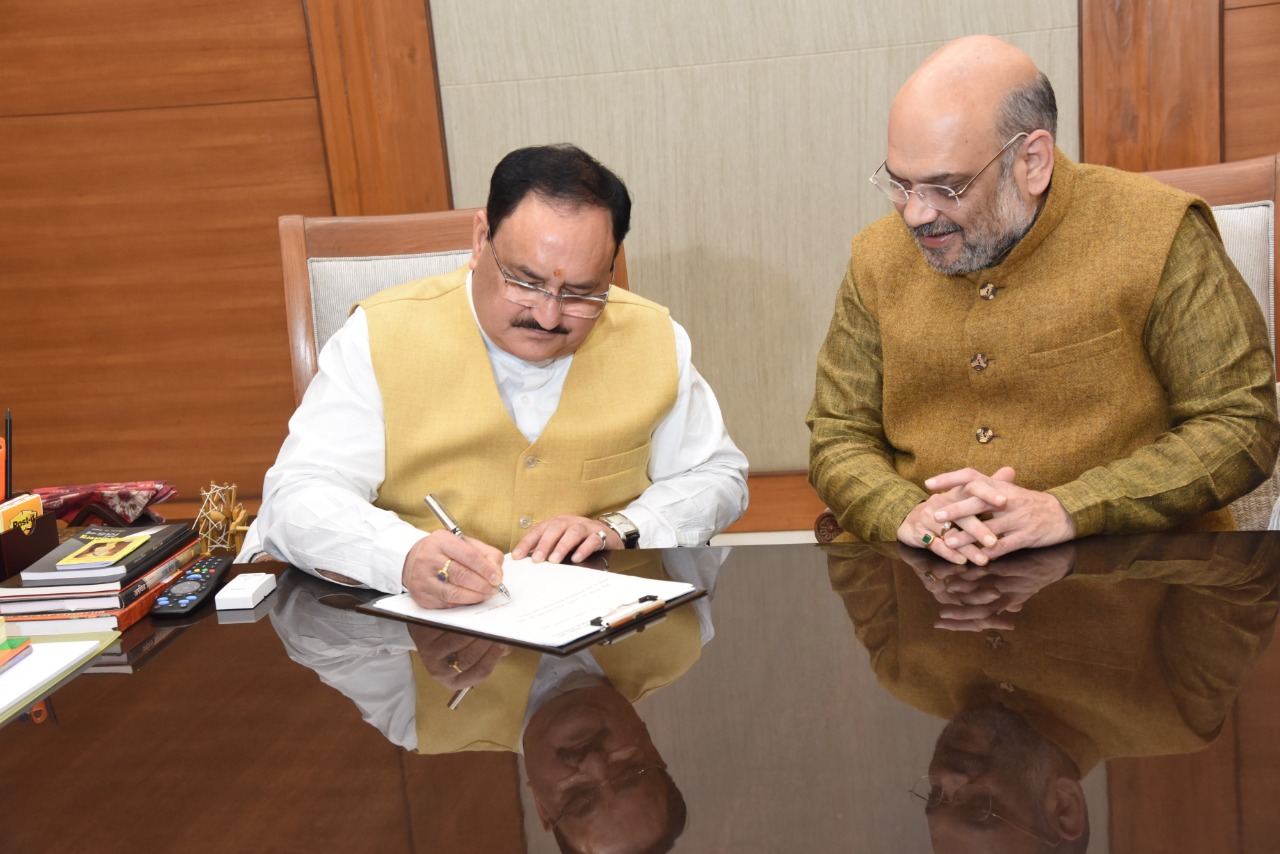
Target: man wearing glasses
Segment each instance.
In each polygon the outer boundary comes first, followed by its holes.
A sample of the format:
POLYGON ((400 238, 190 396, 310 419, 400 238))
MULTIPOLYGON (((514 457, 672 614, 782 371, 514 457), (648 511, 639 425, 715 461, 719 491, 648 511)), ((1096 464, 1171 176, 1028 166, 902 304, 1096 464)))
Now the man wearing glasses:
POLYGON ((1202 201, 1141 176, 1071 162, 1055 147, 1056 105, 1052 87, 1025 53, 991 36, 952 41, 928 58, 899 91, 890 110, 887 157, 870 179, 897 209, 858 235, 818 364, 815 396, 808 417, 811 435, 810 478, 847 533, 861 540, 894 540, 931 551, 955 563, 982 564, 1020 548, 1050 545, 1089 534, 1158 531, 1189 523, 1202 529, 1231 528, 1227 504, 1265 479, 1273 469, 1280 436, 1275 412, 1274 370, 1261 309, 1223 250, 1209 209, 1202 201))
POLYGON ((398 285, 363 301, 320 353, 318 372, 290 423, 290 434, 265 480, 262 510, 242 549, 242 560, 260 550, 326 577, 396 593, 406 589, 424 607, 447 607, 486 600, 500 583, 503 552, 556 562, 579 561, 602 549, 702 545, 746 510, 746 460, 727 434, 715 396, 691 363, 689 337, 662 307, 611 285, 614 260, 629 227, 631 200, 623 181, 579 148, 564 145, 520 149, 504 157, 492 175, 487 206, 476 213, 470 262, 453 273, 398 285), (428 492, 437 495, 466 537, 442 529, 423 502, 428 492))

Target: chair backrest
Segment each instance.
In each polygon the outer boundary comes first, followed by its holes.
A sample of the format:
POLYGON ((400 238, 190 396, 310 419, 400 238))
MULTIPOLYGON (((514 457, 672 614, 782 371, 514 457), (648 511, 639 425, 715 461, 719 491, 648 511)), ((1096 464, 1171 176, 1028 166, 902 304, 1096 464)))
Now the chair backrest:
MULTIPOLYGON (((300 401, 317 368, 317 354, 331 335, 344 323, 355 303, 383 289, 406 281, 455 270, 470 259, 475 208, 449 211, 385 216, 325 217, 281 216, 279 226, 290 355, 296 403, 300 401)), ((624 255, 620 247, 614 271, 614 286, 628 288, 624 255)))
MULTIPOLYGON (((1273 356, 1276 352, 1276 256, 1275 209, 1280 176, 1280 154, 1241 161, 1147 173, 1152 177, 1202 197, 1212 206, 1227 252, 1258 299, 1267 320, 1273 356)), ((1243 530, 1266 530, 1280 484, 1280 468, 1255 490, 1231 503, 1230 508, 1237 528, 1243 530)))
POLYGON ((1206 166, 1151 172, 1147 174, 1161 181, 1200 196, 1212 206, 1227 252, 1258 299, 1267 320, 1273 355, 1276 351, 1277 286, 1275 212, 1280 176, 1280 154, 1206 166))

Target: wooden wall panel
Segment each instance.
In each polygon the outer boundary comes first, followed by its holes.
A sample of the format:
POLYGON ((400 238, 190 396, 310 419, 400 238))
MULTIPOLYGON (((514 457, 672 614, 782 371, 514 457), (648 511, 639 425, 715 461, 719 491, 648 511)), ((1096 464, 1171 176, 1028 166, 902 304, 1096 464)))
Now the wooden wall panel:
POLYGON ((452 208, 428 7, 424 0, 392 0, 369 4, 330 0, 306 0, 306 4, 336 213, 340 215, 393 214, 445 210, 452 208))
POLYGON ((284 213, 329 213, 329 196, 314 100, 0 119, 0 224, 0 317, 4 318, 0 363, 5 365, 3 403, 15 412, 14 479, 21 488, 101 480, 155 478, 173 481, 188 497, 212 479, 237 482, 249 495, 260 491, 262 475, 278 448, 292 407, 275 218, 284 213))
POLYGON ((1080 63, 1082 160, 1139 172, 1221 162, 1221 127, 1220 0, 1124 0, 1080 0, 1081 59, 1080 63))
POLYGON ((1280 719, 1275 712, 1280 706, 1280 647, 1273 640, 1250 673, 1239 695, 1237 717, 1240 744, 1246 747, 1240 751, 1238 789, 1240 793, 1242 825, 1242 851, 1246 854, 1265 854, 1275 851, 1280 834, 1280 810, 1276 809, 1277 782, 1280 778, 1280 719))
MULTIPOLYGON (((1238 755, 1233 716, 1229 717, 1218 738, 1207 749, 1189 754, 1113 760, 1107 763, 1110 818, 1110 851, 1126 854, 1168 854, 1172 852, 1214 852, 1220 854, 1240 851, 1240 804, 1236 773, 1238 755), (1195 809, 1177 808, 1192 803, 1195 809)), ((1094 836, 1101 836, 1101 828, 1094 828, 1094 836)))
POLYGON ((1280 2, 1230 10, 1224 14, 1224 53, 1225 160, 1235 160, 1273 154, 1280 150, 1280 18, 1280 2))
POLYGON ((305 97, 314 95, 302 6, 299 0, 117 0, 5 0, 0 6, 0 116, 113 110, 305 97))

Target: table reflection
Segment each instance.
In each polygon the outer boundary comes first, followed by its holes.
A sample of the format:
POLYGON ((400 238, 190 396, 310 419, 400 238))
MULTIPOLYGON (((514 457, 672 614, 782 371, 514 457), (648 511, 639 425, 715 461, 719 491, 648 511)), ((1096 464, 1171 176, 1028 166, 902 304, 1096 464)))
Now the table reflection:
POLYGON ((958 567, 916 550, 890 545, 829 546, 828 573, 881 684, 897 698, 946 721, 925 777, 911 789, 925 809, 934 851, 1086 851, 1090 835, 1088 811, 1079 781, 1101 761, 1118 757, 1170 755, 1202 749, 1218 736, 1243 679, 1271 636, 1276 618, 1280 546, 1272 536, 1239 534, 1176 539, 1154 536, 1095 538, 1005 557, 985 568, 958 567))
POLYGON ((338 587, 294 570, 284 574, 271 622, 291 659, 315 671, 320 680, 353 701, 364 719, 394 744, 423 755, 477 751, 514 751, 522 754, 527 782, 540 823, 564 852, 613 849, 668 851, 685 827, 687 809, 683 795, 633 704, 686 674, 715 634, 709 611, 718 572, 728 549, 669 550, 609 554, 607 570, 642 577, 685 581, 708 589, 709 595, 671 611, 664 618, 622 638, 566 656, 546 655, 476 637, 357 612, 355 606, 379 594, 338 587))

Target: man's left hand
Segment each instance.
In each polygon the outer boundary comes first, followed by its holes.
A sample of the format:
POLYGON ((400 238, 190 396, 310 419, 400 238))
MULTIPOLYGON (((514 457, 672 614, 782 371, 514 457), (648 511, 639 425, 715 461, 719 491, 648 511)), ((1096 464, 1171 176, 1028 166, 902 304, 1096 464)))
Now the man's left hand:
MULTIPOLYGON (((1025 548, 1048 546, 1068 541, 1075 536, 1074 522, 1059 500, 1053 495, 1020 487, 1013 482, 1015 472, 1007 466, 989 477, 970 468, 938 475, 927 480, 927 488, 940 491, 961 487, 967 494, 996 509, 991 512, 986 526, 1000 538, 994 546, 984 546, 983 551, 991 559, 1025 548)), ((937 519, 941 522, 955 521, 967 512, 962 503, 943 510, 937 519)))
POLYGON ((573 515, 560 515, 542 521, 533 526, 511 552, 513 558, 518 560, 530 554, 534 562, 549 561, 553 563, 562 563, 566 557, 577 564, 600 550, 624 548, 624 543, 614 530, 599 520, 573 515))

